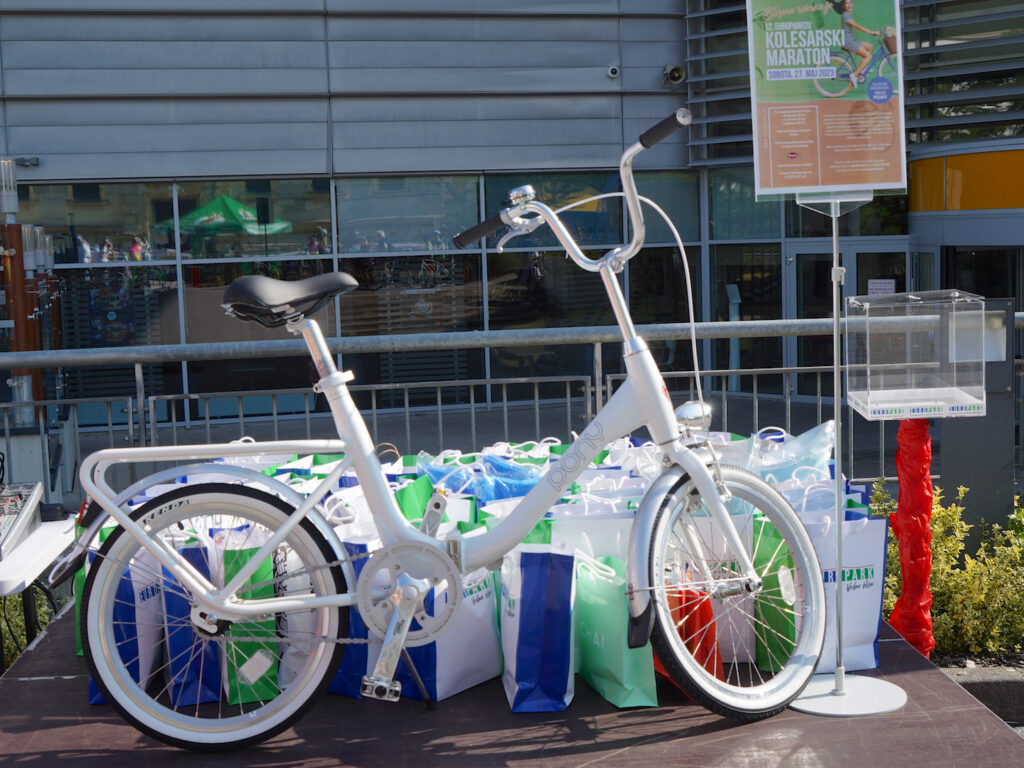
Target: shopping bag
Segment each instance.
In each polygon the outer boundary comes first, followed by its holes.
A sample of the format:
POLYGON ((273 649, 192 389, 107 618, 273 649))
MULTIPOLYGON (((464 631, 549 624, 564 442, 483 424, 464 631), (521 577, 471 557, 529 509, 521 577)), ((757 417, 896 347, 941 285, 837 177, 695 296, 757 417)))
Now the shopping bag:
MULTIPOLYGON (((722 644, 718 637, 718 628, 713 607, 705 592, 691 588, 680 587, 666 592, 666 598, 672 623, 676 626, 678 634, 691 655, 704 669, 719 679, 724 679, 724 669, 722 659, 722 644)), ((655 672, 668 678, 676 685, 659 658, 655 654, 654 665, 655 672)))
POLYGON ((754 528, 753 536, 758 545, 753 555, 753 564, 757 573, 761 575, 763 587, 755 599, 755 616, 758 626, 756 633, 756 663, 759 669, 775 673, 780 671, 791 656, 796 645, 797 618, 793 612, 795 597, 790 586, 792 581, 791 575, 794 565, 792 555, 775 525, 765 517, 758 515, 752 521, 754 528))
MULTIPOLYGON (((349 607, 349 639, 366 640, 370 642, 352 643, 346 644, 345 649, 335 675, 327 688, 330 692, 355 698, 362 698, 360 691, 363 677, 371 673, 379 655, 381 644, 379 640, 371 637, 365 623, 356 607, 349 607)), ((354 536, 342 541, 350 558, 354 558, 352 563, 357 580, 368 559, 362 556, 380 545, 375 533, 360 537, 354 536)), ((338 529, 340 535, 346 532, 342 529, 338 529)), ((356 585, 350 585, 350 589, 354 589, 356 585)))
POLYGON ((624 561, 613 557, 593 558, 576 552, 576 597, 573 610, 577 646, 578 672, 585 681, 608 702, 620 708, 648 706, 658 706, 652 647, 649 642, 641 648, 630 648, 627 641, 628 613, 624 561))
MULTIPOLYGON (((222 678, 228 703, 234 705, 272 699, 278 692, 277 630, 275 617, 235 622, 228 631, 222 654, 222 678)), ((236 527, 210 530, 213 583, 217 586, 226 586, 252 558, 269 537, 269 531, 254 531, 250 524, 236 527)), ((250 600, 275 597, 273 560, 267 556, 237 593, 240 598, 250 600)))
MULTIPOLYGON (((670 600, 676 601, 678 608, 672 609, 681 616, 693 616, 690 620, 696 622, 683 637, 690 643, 707 643, 711 637, 717 637, 717 648, 721 663, 748 663, 754 660, 756 653, 755 630, 753 622, 736 621, 733 617, 751 615, 755 609, 755 597, 751 595, 730 597, 724 604, 708 599, 698 583, 702 578, 697 558, 685 564, 694 582, 690 585, 683 584, 678 594, 670 594, 670 600), (714 619, 714 631, 704 629, 714 619), (709 609, 712 613, 711 618, 705 615, 709 609)), ((703 549, 702 556, 712 574, 731 576, 739 566, 726 543, 724 534, 707 514, 697 514, 692 518, 693 536, 703 549)), ((731 519, 744 546, 751 552, 754 533, 754 510, 750 504, 734 496, 728 507, 731 519)), ((683 547, 681 551, 688 555, 692 554, 683 547)))
MULTIPOLYGON (((89 553, 85 562, 75 574, 73 581, 73 591, 75 598, 74 611, 75 654, 81 657, 84 653, 81 641, 81 631, 82 627, 81 620, 82 597, 89 567, 94 557, 94 553, 89 553)), ((97 540, 100 545, 116 530, 116 526, 107 526, 100 529, 97 540)), ((75 533, 77 539, 85 530, 80 526, 76 526, 75 533)))
MULTIPOLYGON (((462 586, 462 601, 449 629, 434 642, 408 649, 409 655, 428 693, 433 700, 439 701, 502 675, 503 667, 501 640, 497 624, 498 574, 483 569, 465 576, 462 586)), ((402 696, 421 700, 422 695, 404 661, 398 665, 396 679, 402 683, 402 696)), ((448 589, 439 590, 435 588, 425 599, 424 606, 429 616, 448 601, 448 589)))
POLYGON ((888 519, 869 516, 852 509, 846 511, 846 519, 843 524, 843 574, 836 574, 835 528, 831 517, 804 522, 822 568, 826 600, 826 628, 824 646, 817 672, 826 673, 835 671, 836 653, 835 593, 837 585, 842 591, 843 665, 848 672, 878 667, 877 644, 882 622, 882 605, 888 529, 888 519))
MULTIPOLYGON (((112 626, 118 652, 132 678, 144 688, 148 686, 160 669, 164 652, 163 633, 164 619, 161 597, 160 574, 161 570, 155 558, 147 552, 143 552, 133 559, 123 573, 117 587, 112 620, 112 626)), ((106 703, 90 675, 88 701, 92 704, 106 703)))
POLYGON ((500 622, 505 668, 502 680, 508 702, 513 712, 561 711, 567 707, 574 695, 574 648, 572 607, 575 582, 574 554, 559 552, 548 545, 520 545, 504 557, 501 570, 502 585, 500 622))
POLYGON ((482 503, 493 500, 526 495, 541 478, 541 468, 532 464, 524 464, 492 455, 471 456, 471 463, 464 463, 461 456, 452 461, 445 461, 442 457, 419 461, 417 468, 421 475, 426 475, 436 487, 451 491, 473 495, 482 503))
MULTIPOLYGON (((164 568, 162 596, 163 600, 165 639, 168 658, 168 692, 172 706, 190 706, 202 703, 219 701, 222 681, 220 652, 217 644, 199 636, 194 630, 191 618, 191 603, 186 593, 173 575, 164 568)), ((205 540, 190 535, 183 543, 176 546, 181 556, 206 578, 211 578, 209 545, 205 540)))
POLYGON ((827 421, 797 436, 791 435, 780 428, 772 427, 762 429, 748 440, 732 441, 716 448, 722 462, 747 469, 774 484, 783 483, 793 478, 794 474, 808 468, 829 471, 834 442, 835 426, 833 421, 827 421))

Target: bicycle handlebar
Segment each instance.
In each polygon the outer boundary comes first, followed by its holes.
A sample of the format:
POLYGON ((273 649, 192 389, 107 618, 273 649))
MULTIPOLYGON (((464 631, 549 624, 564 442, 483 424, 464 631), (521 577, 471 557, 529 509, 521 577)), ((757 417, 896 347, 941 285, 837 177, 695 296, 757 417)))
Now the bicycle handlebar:
POLYGON ((640 135, 639 142, 644 148, 650 148, 682 127, 691 123, 691 116, 689 111, 681 108, 640 135))
POLYGON ((492 234, 505 225, 504 221, 500 213, 491 217, 456 235, 453 239, 453 243, 457 249, 462 249, 476 241, 487 237, 492 234))
POLYGON ((461 249, 495 232, 504 225, 511 225, 517 214, 528 211, 538 214, 554 229, 559 240, 576 263, 587 271, 596 271, 609 261, 621 266, 643 246, 645 233, 636 190, 632 174, 632 160, 640 151, 651 147, 692 121, 690 113, 686 108, 680 108, 641 134, 637 143, 626 149, 620 162, 620 173, 629 214, 633 227, 633 238, 630 244, 614 249, 599 260, 586 258, 561 224, 557 216, 548 206, 539 206, 524 200, 504 209, 499 213, 456 235, 452 240, 455 247, 461 249))

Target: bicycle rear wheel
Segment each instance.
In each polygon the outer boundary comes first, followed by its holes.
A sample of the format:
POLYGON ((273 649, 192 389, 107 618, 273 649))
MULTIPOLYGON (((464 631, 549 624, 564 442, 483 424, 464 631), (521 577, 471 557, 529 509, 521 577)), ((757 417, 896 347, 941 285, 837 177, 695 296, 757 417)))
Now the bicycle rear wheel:
POLYGON ((843 96, 851 90, 852 84, 849 78, 855 68, 853 62, 848 56, 833 52, 830 56, 828 66, 835 69, 835 76, 831 78, 815 78, 813 82, 816 89, 824 96, 833 98, 843 96))
MULTIPOLYGON (((267 739, 294 724, 328 684, 344 647, 334 641, 347 633, 347 611, 336 607, 270 614, 239 622, 220 622, 214 630, 198 628, 190 618, 192 598, 188 591, 122 528, 110 535, 91 566, 83 593, 83 647, 93 679, 106 700, 134 727, 168 744, 198 750, 221 750, 241 747, 267 739)), ((161 495, 132 515, 151 535, 174 548, 216 585, 228 581, 294 510, 278 497, 238 485, 209 484, 182 488, 161 495)), ((289 595, 334 596, 345 592, 345 580, 326 541, 309 520, 300 522, 236 595, 243 600, 289 595)))
POLYGON ((651 641, 660 660, 677 685, 703 706, 721 715, 744 721, 762 719, 781 711, 800 693, 814 672, 824 641, 825 599, 820 569, 810 540, 798 518, 785 499, 760 478, 739 468, 722 466, 722 480, 733 497, 727 508, 764 586, 753 595, 743 590, 739 559, 712 518, 691 480, 685 476, 666 496, 657 515, 650 550, 649 566, 656 620, 651 641))

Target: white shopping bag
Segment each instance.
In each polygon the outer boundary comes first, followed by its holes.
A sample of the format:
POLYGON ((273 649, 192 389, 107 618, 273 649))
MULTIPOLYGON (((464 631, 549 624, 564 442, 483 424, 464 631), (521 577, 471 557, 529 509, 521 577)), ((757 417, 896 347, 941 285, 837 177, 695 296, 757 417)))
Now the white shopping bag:
MULTIPOLYGON (((409 655, 429 694, 435 701, 440 701, 482 683, 500 676, 503 670, 501 642, 497 621, 497 604, 500 578, 497 573, 481 569, 464 577, 462 588, 462 599, 450 628, 434 642, 408 649, 409 655)), ((403 684, 403 695, 413 698, 422 698, 403 661, 399 665, 397 677, 403 684)), ((435 589, 425 603, 428 614, 438 610, 448 601, 448 591, 435 589)))
POLYGON ((842 589, 843 662, 847 672, 878 667, 877 646, 880 629, 885 570, 888 520, 847 510, 847 519, 843 524, 843 574, 837 574, 835 529, 832 516, 804 522, 813 544, 823 573, 826 599, 826 629, 824 646, 817 672, 822 673, 834 672, 836 661, 836 588, 842 589))

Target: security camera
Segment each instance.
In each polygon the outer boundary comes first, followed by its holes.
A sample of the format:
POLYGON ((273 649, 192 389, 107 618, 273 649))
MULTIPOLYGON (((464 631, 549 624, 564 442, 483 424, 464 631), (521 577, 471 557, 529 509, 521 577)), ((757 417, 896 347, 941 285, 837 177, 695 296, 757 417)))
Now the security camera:
POLYGON ((612 65, 607 68, 606 73, 609 79, 613 79, 617 78, 620 73, 620 69, 617 65, 612 65))
POLYGON ((666 84, 671 84, 675 85, 681 83, 685 80, 686 74, 684 67, 676 65, 668 65, 663 69, 664 80, 666 84))

